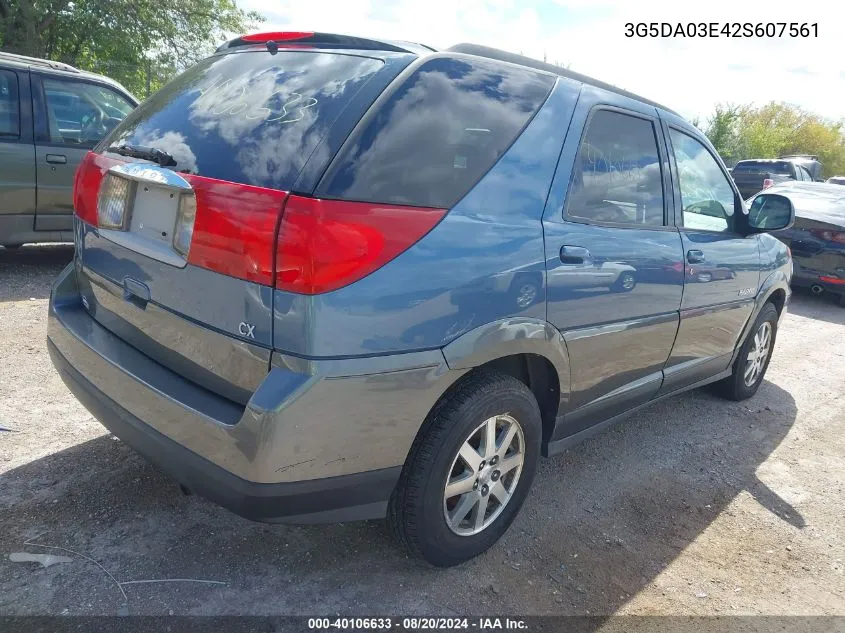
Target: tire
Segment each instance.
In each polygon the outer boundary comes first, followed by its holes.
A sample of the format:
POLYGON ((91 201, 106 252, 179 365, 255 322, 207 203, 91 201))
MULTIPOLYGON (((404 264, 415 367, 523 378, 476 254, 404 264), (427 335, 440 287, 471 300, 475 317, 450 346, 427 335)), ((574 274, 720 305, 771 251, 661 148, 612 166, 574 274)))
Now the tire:
POLYGON ((616 280, 611 288, 612 292, 630 292, 636 287, 636 278, 633 272, 627 271, 621 273, 618 279, 616 280))
MULTIPOLYGON (((480 372, 469 376, 433 408, 412 447, 389 505, 388 523, 394 534, 410 553, 440 567, 457 565, 486 551, 504 534, 519 511, 531 486, 539 460, 542 431, 541 415, 536 399, 526 385, 511 376, 495 372, 480 372), (502 455, 489 458, 489 463, 471 474, 459 451, 480 432, 486 432, 488 421, 495 419, 494 428, 501 428, 495 441, 503 443, 511 424, 508 418, 517 423, 507 456, 501 446, 502 455), (447 498, 446 485, 450 479, 460 485, 475 486, 458 496, 447 498), (515 448, 521 444, 522 468, 515 467, 496 478, 495 465, 509 467, 520 460, 515 448), (487 499, 482 528, 475 533, 482 494, 487 499), (470 508, 463 521, 453 516, 451 527, 447 514, 459 515, 459 504, 470 508), (510 494, 505 503, 500 503, 499 498, 510 486, 510 494)), ((486 452, 484 445, 479 444, 472 459, 483 457, 486 452)))
POLYGON ((715 384, 716 392, 724 398, 737 401, 748 399, 756 393, 765 376, 775 346, 779 313, 773 304, 767 302, 761 311, 740 350, 734 363, 732 375, 715 384), (764 328, 768 323, 769 333, 769 340, 767 352, 762 364, 758 369, 753 380, 748 384, 746 380, 746 372, 748 368, 749 354, 756 345, 755 340, 758 333, 764 328))

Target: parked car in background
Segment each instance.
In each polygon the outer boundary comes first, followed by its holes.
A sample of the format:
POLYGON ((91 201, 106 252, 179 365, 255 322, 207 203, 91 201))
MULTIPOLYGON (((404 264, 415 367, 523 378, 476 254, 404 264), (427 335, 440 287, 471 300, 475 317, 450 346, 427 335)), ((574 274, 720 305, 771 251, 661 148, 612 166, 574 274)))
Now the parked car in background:
POLYGON ((81 71, 65 64, 0 52, 0 204, 0 244, 11 249, 27 242, 72 241, 73 208, 72 189, 75 171, 86 153, 115 128, 139 102, 119 83, 102 76, 81 71))
POLYGON ((106 427, 197 492, 251 519, 280 522, 343 521, 384 517, 411 552, 437 565, 453 565, 485 551, 505 532, 527 495, 541 456, 554 454, 655 400, 713 382, 727 399, 751 398, 763 380, 789 293, 790 259, 786 246, 766 233, 792 223, 790 200, 778 195, 760 195, 748 210, 711 144, 695 126, 658 104, 562 68, 490 48, 462 44, 440 52, 418 45, 318 33, 272 33, 238 37, 155 93, 84 159, 75 181, 76 254, 52 287, 47 344, 54 364, 71 391, 106 427))
POLYGON ((809 172, 797 161, 782 159, 750 159, 737 162, 731 173, 732 177, 744 199, 749 198, 760 191, 779 183, 793 180, 810 182, 814 180, 809 172))
POLYGON ((772 234, 789 246, 792 253, 794 269, 792 285, 810 288, 816 295, 828 292, 839 296, 841 304, 845 307, 845 191, 841 186, 825 183, 803 183, 791 182, 768 188, 765 193, 776 193, 791 199, 796 212, 796 220, 791 228, 772 234))
POLYGON ((845 185, 845 176, 834 176, 829 178, 825 181, 827 184, 845 185))
POLYGON ((822 176, 823 166, 817 155, 801 154, 796 154, 794 155, 785 155, 780 157, 781 159, 788 160, 797 164, 804 168, 810 175, 813 181, 822 182, 823 180, 822 176))

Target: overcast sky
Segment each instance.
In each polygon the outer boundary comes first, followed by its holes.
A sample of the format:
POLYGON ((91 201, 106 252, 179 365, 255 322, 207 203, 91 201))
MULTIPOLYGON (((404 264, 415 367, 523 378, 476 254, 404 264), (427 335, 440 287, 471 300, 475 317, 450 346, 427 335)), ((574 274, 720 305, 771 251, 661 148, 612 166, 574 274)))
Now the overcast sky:
POLYGON ((239 0, 240 7, 258 10, 267 20, 260 30, 308 30, 417 41, 442 49, 460 41, 483 44, 562 64, 664 104, 687 117, 700 116, 704 121, 717 102, 762 103, 774 100, 796 104, 833 120, 845 119, 845 2, 796 1, 706 0, 699 2, 652 0, 332 0, 239 0), (679 22, 818 22, 818 38, 717 38, 628 38, 624 36, 626 22, 679 22))

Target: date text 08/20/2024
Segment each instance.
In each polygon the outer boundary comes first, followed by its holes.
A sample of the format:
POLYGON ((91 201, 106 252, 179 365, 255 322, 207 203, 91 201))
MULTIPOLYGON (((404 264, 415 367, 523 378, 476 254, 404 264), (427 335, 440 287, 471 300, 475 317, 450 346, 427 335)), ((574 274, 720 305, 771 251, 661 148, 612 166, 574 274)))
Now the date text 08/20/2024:
POLYGON ((527 630, 528 626, 524 619, 516 618, 482 617, 472 618, 414 617, 395 618, 389 617, 376 617, 368 618, 357 617, 349 618, 340 617, 336 618, 308 618, 308 630, 389 630, 393 629, 406 630, 470 630, 485 631, 508 630, 527 630))

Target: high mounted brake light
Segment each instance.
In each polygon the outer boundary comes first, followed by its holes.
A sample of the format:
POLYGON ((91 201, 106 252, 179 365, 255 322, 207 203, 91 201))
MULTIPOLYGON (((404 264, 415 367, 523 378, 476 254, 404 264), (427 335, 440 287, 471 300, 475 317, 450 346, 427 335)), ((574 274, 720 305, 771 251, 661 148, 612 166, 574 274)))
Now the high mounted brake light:
POLYGON ((244 35, 239 38, 244 42, 259 43, 274 41, 278 42, 285 41, 292 41, 310 38, 314 36, 314 32, 267 32, 244 35))
POLYGON ((277 31, 242 35, 219 46, 217 52, 242 46, 274 43, 281 47, 287 45, 291 47, 338 48, 400 52, 411 52, 407 49, 392 43, 350 36, 316 32, 294 31, 277 31))

